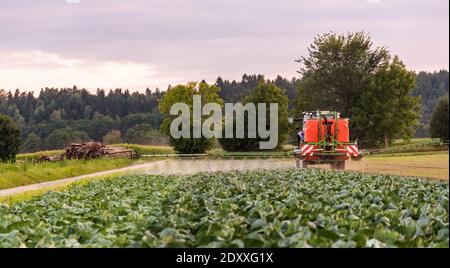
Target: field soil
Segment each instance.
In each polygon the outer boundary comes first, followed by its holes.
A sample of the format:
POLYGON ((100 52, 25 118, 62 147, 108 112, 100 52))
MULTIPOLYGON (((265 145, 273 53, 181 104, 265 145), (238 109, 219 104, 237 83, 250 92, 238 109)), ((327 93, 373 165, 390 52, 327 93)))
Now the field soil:
MULTIPOLYGON (((358 161, 346 161, 346 170, 368 173, 373 173, 422 177, 447 181, 449 180, 449 156, 447 151, 439 154, 402 156, 384 156, 368 157, 358 161)), ((144 167, 143 172, 150 174, 191 174, 204 171, 207 172, 217 171, 238 170, 267 169, 290 168, 296 167, 293 159, 238 159, 234 160, 218 159, 195 159, 191 160, 175 159, 171 160, 156 162, 144 167)), ((318 168, 329 169, 329 165, 316 165, 311 168, 318 168)))
POLYGON ((369 157, 359 162, 357 161, 350 161, 348 165, 348 170, 360 171, 363 172, 370 173, 391 174, 405 176, 414 176, 449 181, 449 156, 448 152, 445 152, 437 154, 402 156, 385 156, 369 157))

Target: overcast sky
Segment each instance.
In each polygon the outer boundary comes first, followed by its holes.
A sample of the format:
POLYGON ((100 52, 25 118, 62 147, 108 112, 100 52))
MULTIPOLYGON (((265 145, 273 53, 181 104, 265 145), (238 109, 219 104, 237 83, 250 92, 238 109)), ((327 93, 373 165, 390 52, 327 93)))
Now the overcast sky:
POLYGON ((306 54, 306 48, 317 34, 332 31, 339 33, 363 30, 370 33, 376 45, 384 45, 401 58, 410 69, 432 71, 449 68, 449 0, 321 0, 311 1, 289 0, 0 0, 0 89, 38 90, 44 87, 71 87, 75 85, 89 89, 126 87, 131 90, 142 90, 148 87, 166 89, 168 85, 205 79, 212 83, 219 75, 226 79, 240 79, 243 73, 263 73, 270 79, 279 74, 289 77, 297 76, 298 64, 294 60, 306 54))

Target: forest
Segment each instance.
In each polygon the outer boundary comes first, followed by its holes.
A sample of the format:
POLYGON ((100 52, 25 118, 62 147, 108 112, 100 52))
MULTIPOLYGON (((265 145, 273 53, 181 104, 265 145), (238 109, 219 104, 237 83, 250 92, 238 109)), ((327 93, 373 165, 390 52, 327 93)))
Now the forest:
MULTIPOLYGON (((90 140, 105 141, 109 143, 115 143, 124 142, 146 144, 167 144, 167 139, 159 130, 164 117, 159 113, 158 104, 166 91, 145 89, 141 92, 133 92, 121 89, 110 90, 98 89, 94 91, 74 86, 73 88, 46 88, 37 93, 18 89, 14 92, 10 92, 0 89, 0 113, 11 117, 19 126, 23 143, 22 152, 31 152, 46 149, 59 149, 71 142, 90 140)), ((273 80, 266 80, 263 74, 243 75, 241 80, 226 80, 219 76, 214 84, 221 89, 220 96, 224 102, 238 102, 244 100, 258 84, 262 80, 272 83, 283 90, 289 101, 289 114, 294 117, 294 107, 301 78, 285 78, 279 75, 273 80)), ((417 74, 415 88, 412 95, 421 97, 421 119, 415 135, 419 137, 429 137, 429 122, 433 111, 440 97, 449 93, 449 73, 445 69, 438 72, 421 72, 417 74)))

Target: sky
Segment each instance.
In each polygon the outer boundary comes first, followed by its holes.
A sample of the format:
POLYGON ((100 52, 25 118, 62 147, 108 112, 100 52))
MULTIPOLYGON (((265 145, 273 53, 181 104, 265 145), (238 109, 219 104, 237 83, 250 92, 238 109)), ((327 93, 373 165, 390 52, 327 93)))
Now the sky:
POLYGON ((0 89, 37 91, 45 87, 78 87, 94 90, 98 88, 121 88, 136 91, 159 88, 165 90, 170 85, 203 80, 213 83, 219 75, 225 79, 240 79, 243 73, 251 74, 260 73, 271 79, 279 74, 289 78, 296 76, 300 65, 295 60, 307 54, 307 48, 318 34, 330 32, 344 33, 364 30, 370 34, 376 46, 385 46, 394 54, 399 56, 409 69, 417 71, 436 71, 449 68, 449 0, 317 0, 313 1, 293 0, 0 0, 0 89))

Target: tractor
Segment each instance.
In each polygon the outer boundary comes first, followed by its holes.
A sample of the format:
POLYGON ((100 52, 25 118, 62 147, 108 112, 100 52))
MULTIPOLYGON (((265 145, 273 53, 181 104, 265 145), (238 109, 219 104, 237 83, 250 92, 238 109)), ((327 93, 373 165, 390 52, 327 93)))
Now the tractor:
POLYGON ((345 170, 345 161, 350 159, 359 160, 363 156, 359 152, 357 142, 350 142, 349 127, 349 118, 340 118, 340 113, 333 111, 319 111, 303 112, 303 118, 295 121, 301 121, 302 129, 297 136, 298 146, 294 147, 294 155, 296 163, 296 167, 301 168, 306 168, 310 165, 319 164, 330 164, 331 169, 345 170))

